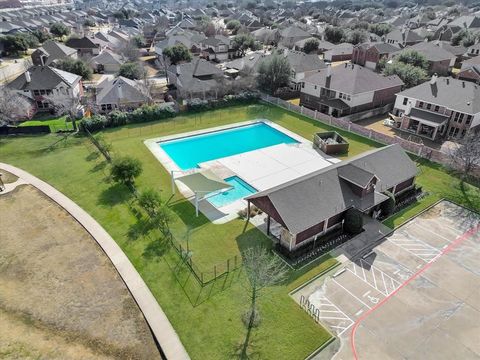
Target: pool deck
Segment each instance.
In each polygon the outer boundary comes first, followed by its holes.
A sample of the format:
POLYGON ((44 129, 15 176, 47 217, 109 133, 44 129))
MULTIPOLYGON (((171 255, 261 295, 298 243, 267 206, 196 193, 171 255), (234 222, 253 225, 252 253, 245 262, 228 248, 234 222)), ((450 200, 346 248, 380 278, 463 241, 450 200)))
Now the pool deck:
MULTIPOLYGON (((223 179, 233 176, 237 176, 258 190, 262 191, 331 165, 340 161, 339 159, 329 156, 314 148, 312 142, 266 119, 257 119, 252 121, 241 122, 228 125, 145 140, 144 143, 166 170, 173 174, 174 178, 198 171, 202 169, 208 169, 223 179), (199 168, 185 171, 180 169, 165 151, 159 146, 159 142, 219 131, 256 123, 262 122, 298 141, 296 144, 280 144, 209 161, 199 164, 199 168)), ((204 199, 199 202, 199 210, 215 224, 225 223, 238 217, 238 212, 247 207, 247 202, 241 199, 230 204, 217 208, 204 199)), ((175 181, 176 185, 179 191, 194 204, 194 193, 181 182, 175 181)))

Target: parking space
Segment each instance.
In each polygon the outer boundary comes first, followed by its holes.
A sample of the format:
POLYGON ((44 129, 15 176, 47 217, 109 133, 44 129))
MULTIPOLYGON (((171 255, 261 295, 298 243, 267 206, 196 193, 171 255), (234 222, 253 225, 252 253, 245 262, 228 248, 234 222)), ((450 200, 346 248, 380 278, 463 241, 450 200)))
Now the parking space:
POLYGON ((312 303, 317 303, 324 310, 332 309, 335 319, 321 318, 317 319, 327 326, 345 343, 351 343, 353 330, 353 346, 341 346, 335 359, 432 359, 447 358, 451 351, 443 350, 455 343, 455 351, 465 359, 480 358, 480 348, 478 335, 480 331, 480 249, 479 216, 451 203, 443 201, 395 231, 369 253, 345 263, 344 267, 335 274, 317 284, 310 284, 302 295, 312 303), (461 322, 468 316, 470 320, 461 322))

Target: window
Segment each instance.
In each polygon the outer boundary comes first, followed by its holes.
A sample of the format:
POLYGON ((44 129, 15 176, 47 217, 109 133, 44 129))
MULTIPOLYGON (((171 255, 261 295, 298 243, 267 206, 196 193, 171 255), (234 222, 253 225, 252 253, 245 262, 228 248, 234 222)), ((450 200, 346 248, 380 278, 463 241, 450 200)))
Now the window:
POLYGON ((418 106, 421 108, 425 107, 424 106, 424 102, 420 101, 418 106))
POLYGON ((464 115, 462 112, 459 117, 459 119, 458 123, 461 124, 463 120, 464 116, 464 115))
POLYGON ((302 88, 305 88, 305 84, 306 83, 302 82, 302 88))
POLYGON ((403 101, 403 105, 407 105, 408 101, 408 98, 405 97, 403 101))
POLYGON ((437 104, 437 106, 435 106, 434 111, 437 112, 438 112, 440 108, 437 104))
POLYGON ((426 106, 427 111, 428 110, 431 110, 432 104, 428 103, 426 106))
POLYGON ((40 91, 38 90, 34 90, 33 92, 34 96, 39 96, 40 95, 40 91))
POLYGON ((466 133, 466 129, 463 129, 461 135, 463 137, 464 137, 466 133))
POLYGON ((315 91, 317 89, 317 85, 315 85, 314 87, 315 91))
POLYGON ((468 115, 466 119, 466 124, 469 125, 470 124, 472 119, 472 115, 468 115))

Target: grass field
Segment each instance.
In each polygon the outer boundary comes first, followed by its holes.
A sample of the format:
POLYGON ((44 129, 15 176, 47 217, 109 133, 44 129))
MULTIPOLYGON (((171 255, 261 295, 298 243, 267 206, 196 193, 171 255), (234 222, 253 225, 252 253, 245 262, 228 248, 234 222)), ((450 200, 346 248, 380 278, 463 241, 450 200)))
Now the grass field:
MULTIPOLYGON (((243 284, 244 280, 240 272, 235 272, 201 289, 172 252, 160 257, 152 256, 149 246, 152 242, 152 233, 137 238, 130 236, 137 222, 129 207, 130 195, 125 188, 106 182, 108 171, 104 162, 94 153, 87 140, 82 138, 69 138, 67 144, 52 150, 45 150, 58 138, 54 135, 0 139, 0 157, 3 161, 20 167, 47 181, 74 200, 100 222, 120 245, 147 283, 178 332, 192 359, 221 359, 230 358, 245 332, 240 319, 248 300, 243 284)), ((165 198, 170 196, 169 175, 143 144, 145 139, 259 118, 266 118, 308 139, 312 139, 314 132, 333 128, 276 107, 259 105, 233 107, 199 114, 188 114, 165 122, 133 125, 105 131, 105 138, 112 143, 114 155, 127 154, 141 159, 145 170, 138 180, 139 190, 149 187, 162 190, 165 198)), ((305 269, 292 273, 284 284, 267 289, 260 301, 263 322, 254 335, 253 352, 260 359, 302 359, 330 338, 328 332, 318 325, 289 298, 288 292, 336 263, 336 260, 324 257, 305 269)), ((271 244, 269 240, 257 229, 241 220, 235 220, 223 225, 212 225, 203 215, 195 219, 193 206, 178 194, 169 201, 176 215, 173 230, 178 239, 182 239, 188 231, 194 261, 205 270, 229 257, 238 255, 242 249, 255 243, 271 244)), ((477 209, 480 205, 480 190, 472 186, 464 184, 435 165, 426 162, 419 165, 420 173, 418 181, 430 194, 418 203, 388 220, 387 225, 394 226, 440 198, 444 197, 477 209)), ((344 131, 336 130, 350 142, 349 157, 382 145, 344 131)))
POLYGON ((73 126, 72 122, 66 122, 66 116, 64 116, 53 118, 50 116, 44 116, 37 119, 33 119, 22 123, 18 126, 29 126, 46 125, 50 126, 51 133, 62 130, 73 130, 73 126))

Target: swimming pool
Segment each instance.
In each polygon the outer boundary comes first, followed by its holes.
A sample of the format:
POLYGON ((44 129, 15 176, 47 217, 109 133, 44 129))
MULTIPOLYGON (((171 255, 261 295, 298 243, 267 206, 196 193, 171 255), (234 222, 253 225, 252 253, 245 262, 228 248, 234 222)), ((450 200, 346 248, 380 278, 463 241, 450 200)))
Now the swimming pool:
POLYGON ((222 193, 217 194, 208 198, 208 201, 213 205, 218 208, 229 204, 235 201, 243 198, 257 192, 257 190, 237 176, 233 176, 223 180, 232 186, 233 188, 222 193))
POLYGON ((186 170, 194 168, 200 163, 246 152, 283 143, 290 144, 299 142, 289 136, 263 122, 258 123, 197 135, 190 136, 184 138, 160 142, 159 145, 177 165, 182 170, 186 170))

